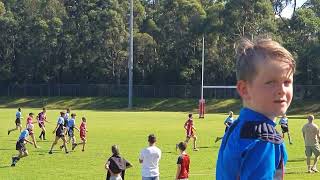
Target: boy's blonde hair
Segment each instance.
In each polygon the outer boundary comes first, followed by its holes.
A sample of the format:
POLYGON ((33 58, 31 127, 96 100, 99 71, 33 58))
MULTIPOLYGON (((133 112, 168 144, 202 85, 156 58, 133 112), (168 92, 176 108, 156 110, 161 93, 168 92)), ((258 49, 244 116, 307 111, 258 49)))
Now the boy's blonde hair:
POLYGON ((247 39, 242 39, 238 47, 237 52, 236 72, 237 80, 252 81, 257 73, 257 63, 268 60, 273 60, 282 61, 290 64, 291 68, 290 74, 295 72, 295 61, 291 53, 278 43, 270 39, 258 39, 253 42, 247 39))

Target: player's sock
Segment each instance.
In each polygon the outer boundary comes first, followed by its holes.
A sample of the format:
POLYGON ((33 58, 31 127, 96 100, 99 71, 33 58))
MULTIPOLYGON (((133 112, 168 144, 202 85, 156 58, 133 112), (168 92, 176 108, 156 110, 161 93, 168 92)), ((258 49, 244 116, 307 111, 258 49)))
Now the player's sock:
POLYGON ((75 142, 72 146, 72 150, 74 150, 77 145, 75 142))
POLYGON ((45 136, 45 132, 43 130, 43 140, 46 140, 45 136))
POLYGON ((41 131, 39 138, 42 139, 43 131, 41 131))

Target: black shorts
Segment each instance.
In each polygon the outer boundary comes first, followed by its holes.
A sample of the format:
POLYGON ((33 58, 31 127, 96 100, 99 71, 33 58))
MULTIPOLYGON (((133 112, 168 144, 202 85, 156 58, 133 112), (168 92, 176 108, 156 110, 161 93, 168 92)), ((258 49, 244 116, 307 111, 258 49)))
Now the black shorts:
POLYGON ((69 137, 73 137, 74 135, 74 129, 73 128, 69 128, 68 131, 68 135, 69 137))
POLYGON ((40 128, 45 127, 44 123, 38 123, 39 127, 40 128))
POLYGON ((281 125, 282 133, 285 133, 289 132, 288 125, 281 125))
POLYGON ((16 118, 15 122, 16 126, 22 125, 21 124, 21 122, 20 118, 16 118))
POLYGON ((64 131, 63 131, 60 129, 59 128, 56 132, 56 136, 62 138, 60 137, 64 137, 64 131))
POLYGON ((17 141, 16 146, 16 150, 22 151, 26 151, 25 142, 24 144, 24 139, 17 141))

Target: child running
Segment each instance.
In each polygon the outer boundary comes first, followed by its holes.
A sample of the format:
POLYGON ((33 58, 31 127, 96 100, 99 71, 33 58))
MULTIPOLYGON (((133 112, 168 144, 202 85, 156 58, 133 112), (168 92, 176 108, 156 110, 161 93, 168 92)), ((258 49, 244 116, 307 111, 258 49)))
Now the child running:
POLYGON ((283 115, 280 119, 279 123, 281 127, 282 131, 282 136, 284 140, 285 134, 286 132, 288 135, 289 144, 293 144, 292 143, 289 131, 288 123, 288 119, 286 115, 287 114, 283 115))
POLYGON ((80 126, 80 138, 82 142, 77 144, 75 143, 72 148, 72 150, 74 150, 76 146, 81 144, 83 145, 82 148, 82 152, 85 151, 85 145, 87 141, 86 138, 86 134, 88 131, 87 132, 86 122, 86 118, 84 117, 82 117, 82 122, 80 126))
POLYGON ((22 126, 21 125, 21 121, 22 117, 21 108, 18 108, 18 111, 16 113, 16 121, 15 119, 16 128, 15 128, 8 130, 8 135, 13 131, 15 131, 19 129, 20 133, 21 132, 22 126))
POLYGON ((195 134, 196 128, 194 127, 193 120, 191 112, 188 116, 188 120, 185 122, 184 127, 186 130, 186 138, 185 142, 188 143, 191 137, 192 139, 193 137, 193 149, 194 151, 198 151, 196 142, 197 140, 197 136, 195 134))
MULTIPOLYGON (((225 120, 224 123, 225 127, 226 125, 225 132, 227 132, 227 131, 231 125, 232 125, 234 121, 233 116, 233 112, 231 111, 230 110, 229 115, 225 120)), ((222 139, 223 137, 224 136, 220 137, 217 137, 215 141, 215 143, 222 139)))
MULTIPOLYGON (((78 129, 76 130, 81 131, 76 127, 75 122, 75 120, 76 114, 74 113, 71 114, 71 119, 69 119, 68 124, 68 133, 69 141, 68 139, 69 143, 71 139, 72 145, 72 149, 73 151, 76 145, 76 139, 74 135, 74 129, 78 129)), ((61 148, 60 146, 61 150, 63 148, 63 144, 61 148)))
POLYGON ((45 135, 46 131, 45 126, 45 122, 49 122, 47 121, 46 112, 46 108, 44 107, 42 111, 42 112, 39 113, 37 117, 39 127, 40 127, 42 131, 41 132, 39 138, 42 140, 46 140, 45 135))
POLYGON ((61 111, 63 112, 60 112, 60 117, 58 118, 57 125, 54 131, 52 132, 56 134, 56 137, 53 143, 52 144, 51 148, 49 152, 49 154, 52 154, 53 147, 57 144, 58 140, 61 139, 63 140, 63 147, 65 148, 65 152, 66 154, 69 153, 66 145, 65 131, 64 128, 65 130, 64 123, 64 118, 65 112, 61 111))
POLYGON ((32 124, 37 123, 33 121, 33 119, 34 113, 30 112, 32 113, 29 113, 29 117, 27 118, 26 127, 27 129, 28 125, 30 127, 32 127, 29 132, 30 137, 32 138, 33 144, 35 148, 38 148, 36 141, 36 138, 35 138, 33 130, 34 130, 34 125, 32 124))
POLYGON ((15 166, 18 161, 22 158, 28 156, 28 152, 26 146, 25 147, 26 142, 33 144, 32 142, 27 139, 27 138, 29 135, 29 131, 31 130, 32 126, 32 124, 29 124, 26 129, 22 131, 19 137, 17 142, 16 143, 16 150, 20 153, 17 156, 13 157, 12 158, 12 163, 11 165, 12 167, 15 166))
POLYGON ((190 157, 189 156, 185 151, 187 147, 187 143, 183 142, 180 142, 178 145, 179 151, 180 149, 180 154, 177 161, 177 165, 176 180, 188 180, 189 174, 190 157))

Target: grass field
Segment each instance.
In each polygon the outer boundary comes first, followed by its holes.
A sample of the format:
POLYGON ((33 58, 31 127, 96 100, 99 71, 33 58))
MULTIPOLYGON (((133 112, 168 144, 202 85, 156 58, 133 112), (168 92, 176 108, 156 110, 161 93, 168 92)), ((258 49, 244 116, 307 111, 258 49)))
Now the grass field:
MULTIPOLYGON (((160 167, 161 179, 166 180, 173 179, 176 171, 176 162, 178 154, 175 150, 175 144, 185 138, 185 133, 183 127, 188 111, 182 112, 149 111, 145 112, 138 111, 132 112, 121 111, 87 110, 82 109, 78 110, 74 108, 73 112, 77 113, 77 123, 79 126, 81 116, 86 116, 88 120, 87 124, 88 128, 88 143, 86 151, 82 153, 79 147, 74 151, 67 155, 56 146, 53 154, 49 156, 48 151, 54 137, 52 133, 59 115, 59 110, 55 109, 47 109, 48 120, 52 122, 47 125, 47 141, 38 141, 39 149, 35 149, 32 145, 27 145, 30 155, 20 160, 15 168, 10 167, 11 157, 16 154, 15 145, 17 139, 19 135, 17 131, 7 135, 7 129, 14 127, 14 116, 17 109, 13 108, 4 107, 0 109, 0 117, 2 125, 0 129, 0 179, 17 179, 21 180, 46 179, 105 179, 104 163, 111 154, 111 145, 118 144, 120 148, 120 152, 126 159, 132 163, 134 167, 130 169, 126 172, 126 180, 140 180, 140 166, 138 162, 139 153, 141 149, 147 146, 147 134, 154 133, 158 138, 158 146, 162 151, 162 158, 160 162, 160 167)), ((191 180, 209 180, 214 179, 217 154, 220 144, 213 142, 216 137, 222 135, 224 131, 223 121, 227 115, 215 113, 213 114, 207 114, 204 120, 198 120, 195 115, 195 123, 199 140, 198 144, 200 151, 194 153, 189 147, 188 152, 191 158, 190 177, 191 180)), ((290 114, 289 118, 290 122, 290 128, 293 139, 293 145, 289 145, 286 138, 286 142, 289 158, 286 169, 286 179, 320 179, 320 174, 306 174, 306 170, 303 139, 301 133, 301 128, 306 121, 304 116, 290 114)), ((40 105, 38 109, 33 108, 23 107, 22 111, 25 122, 27 112, 32 112, 36 113, 40 112, 40 105)), ((35 135, 38 136, 40 132, 38 126, 35 126, 35 135)), ((80 139, 78 133, 76 138, 80 139)), ((316 124, 320 125, 317 119, 316 124)))

